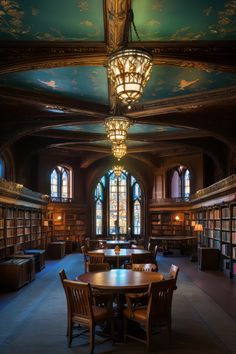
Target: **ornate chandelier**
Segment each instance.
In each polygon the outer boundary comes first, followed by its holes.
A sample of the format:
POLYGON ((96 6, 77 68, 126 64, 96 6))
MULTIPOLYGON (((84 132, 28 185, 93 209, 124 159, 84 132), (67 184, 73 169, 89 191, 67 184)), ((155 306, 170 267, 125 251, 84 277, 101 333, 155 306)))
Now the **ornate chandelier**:
POLYGON ((148 81, 150 77, 152 66, 152 57, 146 52, 141 50, 131 49, 124 49, 112 54, 108 61, 108 76, 111 80, 113 82, 116 93, 119 99, 130 106, 135 101, 139 100, 148 81))
POLYGON ((132 41, 132 26, 139 41, 141 41, 134 23, 134 17, 132 9, 130 9, 127 15, 125 27, 123 35, 123 48, 111 54, 108 60, 108 76, 111 80, 118 98, 122 101, 130 106, 130 105, 141 97, 143 90, 147 83, 150 77, 152 66, 152 55, 141 49, 127 48, 128 40, 132 41))
POLYGON ((107 117, 104 122, 107 134, 108 139, 114 144, 120 144, 126 140, 127 136, 128 129, 130 125, 131 124, 129 119, 125 117, 121 116, 113 116, 111 117, 107 117))
POLYGON ((124 168, 124 166, 120 165, 114 165, 112 168, 113 171, 116 176, 116 177, 120 177, 121 174, 124 168))
POLYGON ((113 144, 112 147, 112 152, 114 156, 115 157, 119 160, 126 155, 127 151, 127 147, 125 143, 123 142, 124 143, 117 144, 113 144))

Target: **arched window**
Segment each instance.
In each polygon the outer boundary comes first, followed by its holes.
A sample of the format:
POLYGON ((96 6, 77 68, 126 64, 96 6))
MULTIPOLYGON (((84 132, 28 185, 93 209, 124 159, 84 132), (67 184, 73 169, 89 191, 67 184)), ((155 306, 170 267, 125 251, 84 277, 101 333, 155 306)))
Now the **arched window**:
POLYGON ((177 166, 172 170, 170 184, 171 194, 170 192, 171 198, 189 198, 190 194, 191 186, 191 180, 190 171, 184 166, 181 165, 177 166))
POLYGON ((186 171, 185 169, 184 178, 184 197, 189 197, 190 193, 190 173, 188 169, 186 171))
POLYGON ((119 177, 116 176, 112 169, 105 175, 104 175, 97 185, 94 193, 95 201, 95 229, 96 235, 116 235, 118 229, 119 235, 126 235, 131 228, 131 234, 136 235, 141 235, 141 189, 135 178, 126 171, 123 170, 119 177))
POLYGON ((72 196, 71 193, 71 169, 67 167, 58 165, 53 170, 51 174, 51 198, 56 200, 57 201, 67 201, 72 196))
POLYGON ((133 184, 133 231, 134 235, 140 235, 141 227, 141 190, 139 185, 135 180, 133 184))
POLYGON ((104 179, 105 178, 101 179, 97 186, 95 190, 95 204, 96 220, 95 225, 96 223, 96 235, 102 235, 103 229, 103 223, 102 225, 103 217, 103 197, 104 179))
POLYGON ((0 157, 0 176, 1 178, 5 178, 5 163, 3 159, 3 158, 0 157))

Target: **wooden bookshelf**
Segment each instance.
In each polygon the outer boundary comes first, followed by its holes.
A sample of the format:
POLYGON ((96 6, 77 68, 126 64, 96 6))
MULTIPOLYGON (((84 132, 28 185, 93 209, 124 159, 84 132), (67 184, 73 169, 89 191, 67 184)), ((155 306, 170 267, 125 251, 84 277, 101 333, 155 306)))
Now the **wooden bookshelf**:
MULTIPOLYGON (((187 215, 183 213, 179 213, 173 212, 175 213, 167 212, 152 212, 150 216, 151 223, 150 226, 150 233, 152 237, 165 236, 179 236, 190 235, 189 221, 188 219, 188 223, 185 223, 185 215, 187 215), (178 214, 179 220, 175 219, 178 214)), ((188 216, 189 218, 189 213, 188 216)))
POLYGON ((196 219, 196 222, 203 225, 203 232, 200 233, 199 238, 199 245, 208 248, 218 250, 220 257, 220 268, 231 278, 236 276, 236 202, 223 203, 194 211, 193 214, 196 219))

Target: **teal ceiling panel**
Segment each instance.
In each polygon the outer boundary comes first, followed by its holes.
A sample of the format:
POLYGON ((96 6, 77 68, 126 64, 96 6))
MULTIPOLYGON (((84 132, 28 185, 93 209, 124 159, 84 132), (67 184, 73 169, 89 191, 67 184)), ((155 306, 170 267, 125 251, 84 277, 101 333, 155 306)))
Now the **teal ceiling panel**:
POLYGON ((108 104, 108 96, 107 73, 106 69, 103 67, 81 66, 83 67, 70 67, 58 68, 43 70, 36 70, 14 73, 0 75, 0 86, 14 87, 39 92, 37 91, 54 94, 59 94, 63 96, 88 101, 92 101, 105 104, 108 104))
MULTIPOLYGON (((129 128, 128 133, 131 134, 153 133, 172 133, 179 132, 187 130, 185 129, 170 126, 166 126, 147 124, 143 124, 135 123, 129 128)), ((104 124, 100 123, 96 123, 98 124, 91 124, 71 125, 67 125, 55 127, 50 128, 62 131, 78 132, 85 133, 103 134, 105 133, 105 129, 104 124)))
POLYGON ((204 92, 236 85, 236 73, 210 71, 206 71, 195 68, 188 68, 169 66, 164 66, 160 65, 153 68, 150 80, 144 90, 142 101, 164 99, 184 95, 204 92))
POLYGON ((53 41, 57 40, 86 41, 104 41, 103 5, 103 1, 99 0, 88 0, 84 1, 76 0, 42 0, 38 1, 34 0, 2 0, 0 3, 0 40, 30 40, 35 41, 40 40, 53 41))
POLYGON ((188 40, 220 40, 224 39, 231 40, 236 40, 236 4, 235 0, 179 0, 175 1, 171 0, 147 0, 143 1, 137 0, 132 0, 134 15, 134 21, 142 41, 160 41, 171 40, 175 41, 188 40))

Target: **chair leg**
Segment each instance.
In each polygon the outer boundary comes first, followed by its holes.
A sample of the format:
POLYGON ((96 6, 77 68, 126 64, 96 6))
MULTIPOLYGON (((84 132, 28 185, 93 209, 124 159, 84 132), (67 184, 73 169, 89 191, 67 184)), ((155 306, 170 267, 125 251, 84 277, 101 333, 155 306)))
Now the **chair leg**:
POLYGON ((68 346, 71 347, 72 339, 73 338, 72 335, 73 328, 73 324, 71 320, 69 320, 68 323, 68 331, 67 329, 68 335, 68 346))
POLYGON ((172 337, 171 324, 171 320, 168 320, 167 324, 169 339, 169 340, 170 345, 172 341, 172 337))
POLYGON ((124 329, 123 336, 124 342, 126 342, 127 334, 127 321, 128 321, 126 317, 124 317, 123 321, 123 325, 124 329))
POLYGON ((146 325, 146 336, 147 346, 147 350, 150 351, 151 347, 151 342, 152 332, 152 328, 150 324, 148 322, 146 325))
POLYGON ((89 329, 90 335, 90 354, 93 354, 94 349, 95 333, 95 326, 91 325, 89 329))

